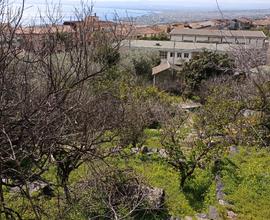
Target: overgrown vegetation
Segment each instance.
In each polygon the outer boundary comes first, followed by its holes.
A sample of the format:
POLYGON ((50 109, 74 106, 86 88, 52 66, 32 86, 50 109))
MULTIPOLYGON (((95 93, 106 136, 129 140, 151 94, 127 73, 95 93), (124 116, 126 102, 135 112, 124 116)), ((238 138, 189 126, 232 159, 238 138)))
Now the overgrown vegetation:
POLYGON ((233 60, 231 60, 227 54, 225 54, 214 52, 205 51, 200 55, 195 57, 189 62, 185 63, 183 68, 180 74, 185 76, 185 87, 184 92, 185 96, 190 97, 198 95, 198 93, 203 82, 216 77, 229 75, 233 75, 233 60))
POLYGON ((171 39, 167 36, 169 35, 165 33, 162 33, 154 36, 148 37, 142 37, 139 39, 144 40, 150 40, 163 41, 167 41, 171 39))
MULTIPOLYGON (((186 88, 184 92, 176 96, 151 86, 151 68, 159 63, 158 53, 128 53, 120 52, 121 41, 126 37, 122 32, 123 24, 119 21, 112 25, 110 31, 96 30, 94 34, 91 29, 95 24, 91 17, 92 9, 85 6, 77 16, 81 21, 72 35, 56 32, 56 38, 52 37, 55 24, 46 26, 43 39, 36 39, 34 33, 28 38, 22 39, 23 45, 14 44, 17 36, 14 31, 21 30, 21 14, 24 10, 19 8, 10 21, 10 15, 6 19, 7 26, 1 26, 0 63, 0 199, 1 219, 142 219, 165 219, 208 212, 209 206, 215 206, 221 218, 226 219, 231 211, 240 219, 269 219, 270 176, 269 163, 269 106, 270 80, 269 75, 259 71, 255 74, 245 74, 234 77, 234 61, 226 55, 205 51, 184 65, 183 70, 186 88), (182 107, 188 97, 194 100, 198 96, 202 106, 193 111, 182 107), (67 45, 68 37, 73 39, 67 45), (224 186, 220 190, 220 180, 224 186)), ((6 5, 2 3, 2 12, 6 10, 6 5)))

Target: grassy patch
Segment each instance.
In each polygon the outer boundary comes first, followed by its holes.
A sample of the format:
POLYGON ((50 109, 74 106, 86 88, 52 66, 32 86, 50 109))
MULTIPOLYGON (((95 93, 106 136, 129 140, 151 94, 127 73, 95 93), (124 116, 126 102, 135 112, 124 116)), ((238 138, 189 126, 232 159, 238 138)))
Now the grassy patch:
POLYGON ((145 131, 144 132, 147 138, 146 137, 145 145, 150 148, 158 148, 158 149, 162 148, 162 146, 160 140, 160 130, 154 129, 145 129, 145 131))
POLYGON ((179 186, 179 176, 177 172, 162 161, 157 158, 150 157, 144 156, 139 156, 130 160, 124 165, 123 163, 122 166, 126 166, 131 167, 136 170, 138 174, 144 177, 150 186, 161 188, 165 190, 165 205, 170 215, 179 217, 183 217, 187 215, 193 215, 199 212, 207 212, 209 204, 215 204, 215 188, 213 180, 209 170, 197 170, 194 178, 187 182, 187 184, 184 190, 181 190, 179 186))
POLYGON ((270 153, 266 150, 259 150, 248 148, 250 149, 242 149, 240 153, 231 158, 230 157, 230 162, 225 164, 223 170, 222 174, 228 201, 233 204, 234 210, 238 215, 239 219, 254 219, 259 220, 270 219, 270 186, 270 153))

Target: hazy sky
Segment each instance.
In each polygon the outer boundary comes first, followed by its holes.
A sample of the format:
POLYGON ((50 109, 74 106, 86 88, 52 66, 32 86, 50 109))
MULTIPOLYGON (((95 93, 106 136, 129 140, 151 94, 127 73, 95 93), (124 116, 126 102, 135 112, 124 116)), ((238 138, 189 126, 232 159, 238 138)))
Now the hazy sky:
MULTIPOLYGON (((119 5, 121 8, 144 9, 148 10, 152 8, 155 9, 169 9, 190 8, 194 8, 198 9, 200 8, 205 9, 207 8, 212 9, 216 8, 216 0, 83 0, 89 2, 93 2, 98 7, 112 7, 119 8, 119 5)), ((266 9, 270 9, 270 0, 218 0, 219 4, 222 9, 260 9, 258 8, 266 9)), ((78 5, 81 0, 47 0, 47 2, 52 3, 50 2, 56 3, 60 1, 63 5, 78 5)), ((45 4, 46 0, 25 0, 27 4, 37 5, 40 4, 45 4)), ((22 0, 12 0, 16 3, 22 2, 22 0)))
MULTIPOLYGON (((161 5, 170 4, 188 6, 192 5, 197 6, 202 6, 207 5, 211 6, 216 4, 216 0, 95 0, 96 3, 107 2, 121 2, 125 3, 138 2, 156 5, 163 4, 161 5)), ((246 4, 247 5, 254 6, 254 7, 259 6, 269 7, 270 9, 270 0, 218 0, 218 1, 222 6, 229 5, 233 6, 236 5, 242 5, 244 8, 246 4)))

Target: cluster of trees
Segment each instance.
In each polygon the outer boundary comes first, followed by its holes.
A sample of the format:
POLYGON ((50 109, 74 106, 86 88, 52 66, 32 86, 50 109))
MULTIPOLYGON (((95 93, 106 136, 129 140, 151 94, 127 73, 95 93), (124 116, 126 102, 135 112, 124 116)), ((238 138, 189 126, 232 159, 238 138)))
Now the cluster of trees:
POLYGON ((164 41, 169 41, 170 39, 167 33, 163 32, 165 33, 161 33, 157 35, 149 37, 142 37, 139 39, 144 40, 149 40, 164 41))
POLYGON ((234 61, 230 58, 228 54, 226 54, 215 52, 204 51, 200 55, 196 56, 189 62, 185 63, 179 75, 184 75, 184 82, 183 95, 189 98, 192 98, 192 96, 200 96, 204 89, 209 85, 203 86, 203 84, 210 79, 216 78, 221 76, 224 77, 233 75, 234 67, 234 61))
MULTIPOLYGON (((151 122, 150 109, 151 103, 136 95, 128 84, 124 84, 119 78, 126 78, 121 75, 123 71, 117 70, 116 65, 119 61, 119 46, 123 36, 118 33, 113 25, 110 33, 102 32, 93 34, 88 26, 81 31, 74 42, 70 37, 71 44, 59 51, 59 37, 51 37, 53 34, 49 28, 45 29, 44 36, 50 36, 50 40, 45 42, 34 42, 44 45, 38 51, 24 47, 18 47, 16 31, 21 28, 21 20, 24 8, 20 8, 13 14, 5 14, 8 9, 6 4, 2 2, 1 19, 2 23, 0 33, 1 37, 0 54, 0 125, 0 202, 1 218, 10 219, 40 219, 51 216, 50 209, 45 209, 39 201, 42 196, 58 196, 57 212, 52 217, 60 219, 67 218, 68 210, 75 204, 80 204, 85 197, 78 201, 78 194, 74 193, 78 184, 72 192, 70 182, 70 175, 76 170, 83 166, 87 166, 93 172, 91 178, 97 181, 89 184, 93 201, 100 202, 104 199, 103 207, 91 208, 85 212, 88 217, 116 219, 124 219, 125 217, 119 217, 118 210, 122 210, 124 216, 132 215, 137 209, 146 210, 147 206, 137 180, 131 175, 126 175, 126 171, 116 171, 115 176, 108 172, 98 176, 98 172, 94 172, 96 164, 102 163, 102 167, 106 167, 105 159, 119 153, 124 148, 131 144, 136 145, 139 140, 143 128, 151 122), (31 189, 35 183, 48 184, 41 195, 33 195, 31 189), (17 208, 16 201, 10 201, 15 188, 19 197, 27 201, 17 208), (53 177, 48 178, 48 173, 52 173, 53 177), (125 209, 120 205, 128 205, 125 209), (109 198, 109 189, 111 193, 109 198)), ((83 26, 84 18, 92 14, 92 9, 84 8, 78 16, 83 26)), ((51 22, 58 20, 49 13, 48 17, 51 22)), ((43 26, 53 28, 56 23, 50 23, 43 26)), ((122 23, 118 23, 118 31, 122 23)), ((56 36, 62 36, 60 32, 56 36)))
POLYGON ((203 105, 195 114, 191 114, 191 118, 186 113, 180 112, 169 119, 164 124, 162 144, 165 148, 168 155, 166 162, 179 172, 180 180, 180 188, 184 188, 186 180, 192 177, 196 169, 203 169, 209 166, 215 166, 214 162, 220 160, 228 151, 230 146, 236 146, 255 147, 262 148, 269 147, 269 129, 268 125, 269 117, 268 109, 269 101, 269 70, 264 70, 259 67, 255 69, 249 74, 232 74, 235 70, 232 60, 226 55, 219 54, 208 52, 204 52, 203 54, 193 59, 188 63, 184 65, 183 72, 188 90, 188 97, 194 98, 195 95, 203 105), (184 130, 187 124, 192 120, 192 127, 198 135, 190 141, 185 142, 184 130))
MULTIPOLYGON (((171 105, 155 88, 146 89, 140 81, 151 68, 143 59, 131 58, 132 72, 121 63, 119 49, 121 42, 125 36, 119 33, 122 23, 112 24, 111 31, 97 31, 93 33, 84 18, 92 15, 92 9, 84 7, 77 17, 84 29, 75 34, 67 35, 59 29, 55 34, 58 18, 49 13, 44 22, 49 19, 50 23, 44 23, 43 38, 38 38, 32 33, 27 33, 28 44, 18 45, 16 30, 23 30, 21 20, 24 9, 19 7, 14 14, 5 15, 7 5, 3 3, 1 9, 4 24, 0 28, 1 41, 0 50, 0 131, 0 217, 7 219, 41 219, 46 218, 71 219, 78 218, 78 212, 81 218, 104 219, 124 219, 144 215, 148 213, 154 214, 147 199, 143 180, 132 171, 113 166, 108 161, 117 156, 126 157, 126 149, 130 147, 140 147, 144 140, 144 129, 159 121, 163 116, 163 107, 171 105), (71 176, 84 167, 87 167, 87 174, 72 184, 71 176), (42 45, 38 50, 34 49, 35 43, 42 45), (47 199, 49 204, 54 206, 53 210, 46 206, 47 199), (36 184, 42 189, 37 193, 35 189, 36 184), (14 200, 14 194, 18 199, 14 200)), ((154 57, 146 57, 151 63, 160 62, 154 57)))

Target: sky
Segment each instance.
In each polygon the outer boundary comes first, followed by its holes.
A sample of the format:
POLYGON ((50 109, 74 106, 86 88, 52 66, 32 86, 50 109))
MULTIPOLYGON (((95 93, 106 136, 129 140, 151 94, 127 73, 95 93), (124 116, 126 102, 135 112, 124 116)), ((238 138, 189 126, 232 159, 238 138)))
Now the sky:
MULTIPOLYGON (((107 7, 140 9, 182 9, 188 8, 190 9, 194 8, 199 9, 199 8, 206 9, 204 8, 215 9, 216 7, 216 0, 88 0, 88 2, 93 1, 97 7, 107 7)), ((270 9, 270 0, 218 0, 221 8, 226 9, 270 9)), ((70 4, 74 5, 79 4, 81 0, 60 0, 63 5, 70 4)), ((46 0, 24 0, 29 4, 41 4, 46 2, 46 0)), ((58 0, 47 0, 47 2, 51 2, 55 3, 60 1, 58 0)), ((16 2, 20 2, 23 0, 13 0, 16 2)))
MULTIPOLYGON (((133 5, 139 7, 139 6, 156 7, 167 7, 176 8, 174 7, 181 8, 216 8, 216 0, 94 0, 97 5, 102 4, 100 5, 106 4, 110 5, 114 3, 117 5, 128 5, 126 6, 133 5)), ((260 9, 258 8, 265 9, 269 9, 270 7, 270 0, 218 0, 220 7, 224 8, 225 10, 226 8, 233 9, 260 9)))

